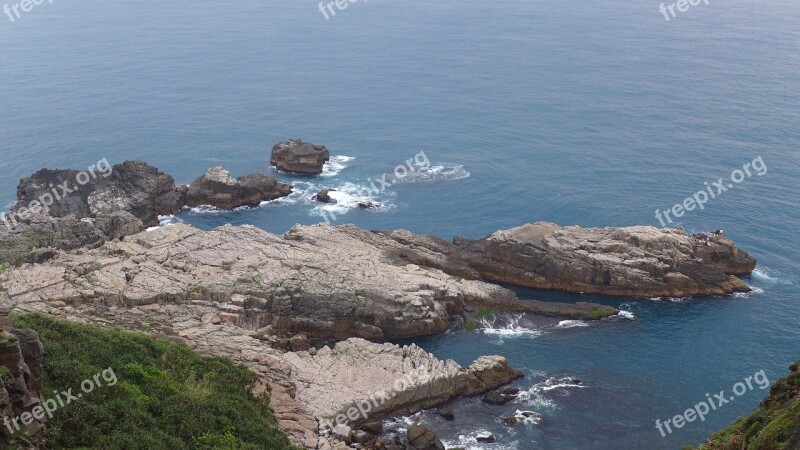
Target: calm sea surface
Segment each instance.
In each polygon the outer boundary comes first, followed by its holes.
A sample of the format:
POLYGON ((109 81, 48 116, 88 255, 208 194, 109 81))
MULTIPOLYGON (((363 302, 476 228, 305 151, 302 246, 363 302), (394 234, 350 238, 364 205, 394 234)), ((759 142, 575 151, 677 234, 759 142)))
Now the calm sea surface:
POLYGON ((170 219, 209 229, 226 223, 255 225, 279 234, 296 224, 314 224, 333 213, 337 222, 439 235, 480 237, 498 229, 543 220, 565 225, 597 226, 660 225, 654 215, 760 156, 767 173, 752 176, 679 220, 688 231, 720 229, 759 260, 758 271, 747 282, 756 289, 748 296, 707 299, 618 299, 520 290, 522 298, 604 302, 633 312, 639 320, 616 319, 589 324, 503 315, 476 332, 455 332, 415 342, 436 355, 466 364, 481 354, 501 354, 526 372, 520 400, 494 408, 469 398, 455 402, 456 422, 446 422, 427 412, 420 417, 448 443, 475 449, 671 449, 700 441, 753 408, 768 392, 757 388, 663 438, 653 424, 669 418, 763 369, 771 382, 787 374, 787 365, 800 358, 800 211, 800 5, 794 1, 727 0, 700 4, 666 22, 657 1, 375 0, 356 2, 327 21, 312 0, 237 1, 233 2, 54 0, 34 7, 13 22, 0 15, 0 203, 13 202, 18 179, 42 167, 86 167, 99 160, 144 159, 187 184, 210 167, 222 164, 236 176, 255 172, 272 173, 267 157, 274 142, 296 136, 328 146, 336 156, 322 177, 303 178, 275 174, 298 188, 292 197, 257 208, 227 212, 195 208, 170 219), (415 172, 379 193, 361 188, 410 160, 415 172), (520 409, 542 413, 542 423, 505 427, 500 420, 520 409), (335 188, 340 204, 324 211, 307 199, 320 188, 335 188), (478 431, 494 432, 498 443, 479 446, 474 439, 478 431), (351 206, 366 199, 382 203, 379 211, 365 212, 351 206), (582 387, 568 386, 569 378, 580 378, 582 387))

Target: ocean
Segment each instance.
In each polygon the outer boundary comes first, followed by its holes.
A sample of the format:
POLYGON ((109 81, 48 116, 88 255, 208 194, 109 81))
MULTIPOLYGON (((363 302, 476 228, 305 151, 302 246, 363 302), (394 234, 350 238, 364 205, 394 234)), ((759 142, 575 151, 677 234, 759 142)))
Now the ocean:
POLYGON ((586 226, 661 225, 656 215, 724 178, 724 190, 699 208, 669 218, 690 232, 719 229, 759 260, 750 294, 720 298, 680 299, 615 298, 517 289, 522 298, 606 303, 635 314, 636 320, 620 318, 593 323, 563 322, 502 314, 473 332, 459 331, 412 341, 438 356, 466 364, 482 354, 501 354, 527 375, 515 384, 524 394, 505 406, 488 406, 473 398, 454 401, 455 421, 449 423, 429 412, 394 423, 422 420, 450 445, 477 449, 672 449, 701 441, 755 407, 768 393, 756 386, 704 417, 662 436, 654 421, 665 421, 762 370, 771 382, 787 374, 787 366, 800 358, 800 263, 800 126, 800 4, 789 0, 702 2, 672 16, 661 13, 659 1, 377 0, 354 2, 327 19, 315 1, 232 2, 55 0, 0 16, 0 157, 0 203, 12 203, 19 178, 42 168, 85 168, 103 158, 113 163, 143 159, 187 184, 213 166, 223 166, 237 176, 261 171, 296 185, 293 196, 253 208, 226 212, 199 208, 163 220, 210 229, 226 223, 255 225, 280 235, 296 224, 353 223, 363 228, 402 229, 445 237, 476 237, 534 221, 586 226), (273 143, 295 137, 328 146, 335 158, 321 177, 298 177, 272 171, 267 160, 273 143), (542 421, 506 427, 501 420, 519 410, 541 413, 542 421), (309 198, 321 188, 335 189, 340 204, 323 208, 309 198), (478 432, 493 432, 496 444, 476 444, 478 432), (367 212, 355 206, 366 199, 382 207, 367 212), (752 170, 760 156, 764 171, 752 170))

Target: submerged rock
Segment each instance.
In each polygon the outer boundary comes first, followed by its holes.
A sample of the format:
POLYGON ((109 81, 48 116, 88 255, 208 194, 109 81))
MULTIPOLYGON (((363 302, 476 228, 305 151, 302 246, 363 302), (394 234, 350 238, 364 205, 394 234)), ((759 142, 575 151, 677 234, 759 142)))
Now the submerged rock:
POLYGON ((320 191, 313 197, 314 198, 312 199, 322 203, 332 204, 336 204, 336 200, 334 199, 329 195, 330 189, 324 189, 320 191))
POLYGON ((257 174, 239 177, 235 179, 231 177, 229 172, 221 167, 215 167, 208 170, 206 174, 198 178, 191 183, 186 194, 186 205, 191 206, 209 205, 223 209, 231 209, 242 206, 257 206, 263 201, 272 200, 289 195, 292 191, 292 185, 278 183, 274 177, 257 174))
POLYGON ((482 401, 487 404, 492 405, 503 405, 515 399, 517 394, 520 392, 518 388, 509 387, 501 390, 489 392, 483 396, 482 401))
POLYGON ((270 159, 270 164, 274 165, 278 170, 295 173, 303 174, 316 175, 322 173, 324 165, 330 158, 330 151, 323 145, 317 145, 302 141, 301 139, 290 139, 290 140, 278 143, 273 146, 270 159))

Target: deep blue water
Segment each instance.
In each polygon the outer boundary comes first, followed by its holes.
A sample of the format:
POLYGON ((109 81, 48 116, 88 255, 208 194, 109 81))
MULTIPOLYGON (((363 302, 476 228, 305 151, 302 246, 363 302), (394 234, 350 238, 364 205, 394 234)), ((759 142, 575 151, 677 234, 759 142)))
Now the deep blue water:
POLYGON ((482 236, 496 230, 541 220, 586 226, 659 225, 654 215, 761 155, 768 169, 680 218, 687 230, 721 229, 759 260, 759 273, 747 282, 761 291, 747 297, 683 301, 607 298, 521 291, 524 297, 572 301, 585 299, 623 306, 637 315, 639 320, 612 320, 586 327, 558 328, 551 322, 522 318, 519 326, 537 332, 499 336, 483 332, 450 334, 416 341, 426 349, 465 364, 482 354, 502 354, 529 376, 517 386, 539 392, 529 400, 491 408, 471 399, 456 402, 457 421, 448 424, 428 414, 423 418, 450 444, 478 429, 494 431, 500 442, 483 448, 554 449, 665 449, 698 442, 754 407, 767 393, 757 388, 662 439, 653 423, 673 416, 762 369, 772 381, 787 374, 786 366, 800 357, 800 304, 798 299, 800 132, 800 5, 793 1, 732 0, 696 5, 667 23, 654 1, 475 1, 372 0, 353 4, 327 22, 313 0, 228 2, 55 0, 35 7, 14 22, 0 15, 0 157, 0 202, 12 202, 18 178, 43 167, 86 167, 104 157, 113 162, 143 158, 186 184, 213 165, 223 165, 235 175, 269 171, 268 152, 274 142, 297 136, 329 147, 334 155, 352 157, 337 174, 313 178, 277 177, 297 184, 299 194, 287 201, 238 212, 186 212, 176 219, 204 228, 249 223, 280 234, 296 223, 313 224, 322 219, 306 199, 317 187, 339 188, 343 196, 423 152, 433 168, 371 197, 384 205, 380 212, 338 211, 336 223, 353 223, 366 228, 404 229, 443 236, 482 236), (540 424, 505 428, 498 419, 518 409, 536 410, 546 416, 540 424), (550 377, 580 377, 584 388, 541 389, 550 377))

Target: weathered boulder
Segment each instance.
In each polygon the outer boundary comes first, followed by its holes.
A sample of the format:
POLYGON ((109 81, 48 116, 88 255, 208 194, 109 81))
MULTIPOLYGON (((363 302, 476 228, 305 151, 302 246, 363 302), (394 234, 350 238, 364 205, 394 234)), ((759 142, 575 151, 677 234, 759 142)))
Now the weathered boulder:
POLYGON ((445 448, 443 444, 430 429, 419 425, 413 425, 408 428, 406 439, 407 441, 406 448, 409 450, 444 450, 445 448))
POLYGON ((258 174, 243 176, 235 179, 231 177, 229 172, 221 167, 215 167, 210 169, 202 176, 193 181, 188 188, 186 195, 186 204, 190 206, 209 205, 224 209, 231 209, 242 206, 257 206, 263 201, 272 200, 289 195, 292 191, 292 185, 278 183, 274 177, 258 174))
POLYGON ((17 189, 18 201, 12 212, 23 212, 33 203, 45 198, 45 203, 51 203, 46 209, 48 214, 55 217, 65 217, 71 215, 77 218, 97 217, 100 213, 111 213, 122 210, 127 211, 140 220, 147 226, 153 226, 159 223, 158 216, 176 214, 184 204, 184 190, 176 186, 173 178, 142 161, 127 161, 123 163, 115 165, 102 173, 71 170, 60 170, 42 169, 30 176, 21 179, 17 189))
POLYGON ((280 170, 294 173, 314 175, 322 173, 324 165, 330 158, 330 151, 323 145, 317 145, 302 141, 301 139, 290 139, 290 140, 278 143, 273 146, 270 159, 270 163, 280 170))
POLYGON ((507 230, 499 231, 479 240, 456 238, 452 243, 428 236, 417 236, 404 231, 384 231, 380 233, 403 244, 404 251, 400 256, 406 261, 437 268, 449 273, 467 278, 499 281, 531 288, 630 296, 649 296, 721 295, 750 290, 736 275, 748 275, 755 267, 757 261, 722 235, 711 236, 708 246, 699 244, 681 228, 663 229, 647 226, 619 228, 602 228, 560 227, 551 223, 539 222, 507 230))

